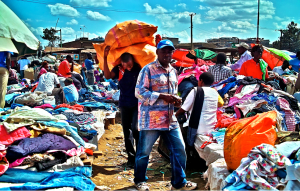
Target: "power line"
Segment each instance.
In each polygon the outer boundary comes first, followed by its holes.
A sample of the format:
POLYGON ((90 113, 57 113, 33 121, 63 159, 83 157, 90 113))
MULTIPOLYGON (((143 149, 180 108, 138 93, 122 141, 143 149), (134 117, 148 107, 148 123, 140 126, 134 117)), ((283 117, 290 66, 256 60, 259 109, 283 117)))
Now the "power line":
MULTIPOLYGON (((71 7, 79 9, 94 10, 103 11, 120 12, 125 12, 136 13, 153 14, 158 14, 162 15, 167 14, 175 14, 179 12, 171 12, 161 13, 157 13, 142 11, 126 10, 109 9, 100 8, 88 7, 72 6, 71 7)), ((47 2, 43 1, 29 0, 16 0, 19 1, 31 3, 34 3, 39 4, 48 5, 52 3, 54 4, 58 2, 47 2)), ((65 4, 63 5, 67 5, 69 6, 71 5, 65 4)))

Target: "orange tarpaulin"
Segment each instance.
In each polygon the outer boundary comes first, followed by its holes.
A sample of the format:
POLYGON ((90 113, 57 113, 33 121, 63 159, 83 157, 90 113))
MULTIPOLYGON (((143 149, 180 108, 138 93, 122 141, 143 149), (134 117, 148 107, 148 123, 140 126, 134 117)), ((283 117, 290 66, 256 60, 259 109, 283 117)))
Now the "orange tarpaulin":
POLYGON ((105 38, 105 44, 111 46, 111 49, 126 47, 134 44, 141 43, 146 43, 155 46, 155 40, 153 35, 157 30, 157 26, 156 26, 149 24, 136 20, 129 20, 131 21, 126 21, 118 24, 108 31, 105 38))
POLYGON ((257 146, 263 143, 272 145, 274 146, 277 136, 277 134, 275 130, 277 113, 274 111, 269 111, 271 112, 266 112, 252 117, 246 118, 232 122, 227 128, 224 140, 224 157, 227 164, 228 170, 236 170, 239 166, 242 158, 246 157, 252 148, 257 146))
MULTIPOLYGON (((137 62, 142 67, 156 60, 156 47, 150 45, 146 43, 138 43, 140 44, 135 44, 127 47, 115 49, 110 50, 107 60, 109 69, 112 70, 114 66, 118 66, 121 62, 120 57, 123 53, 127 52, 133 55, 135 62, 137 62)), ((102 44, 93 44, 97 54, 97 58, 99 61, 99 66, 101 70, 104 70, 104 57, 103 59, 104 54, 104 50, 107 45, 104 43, 100 43, 102 44)))

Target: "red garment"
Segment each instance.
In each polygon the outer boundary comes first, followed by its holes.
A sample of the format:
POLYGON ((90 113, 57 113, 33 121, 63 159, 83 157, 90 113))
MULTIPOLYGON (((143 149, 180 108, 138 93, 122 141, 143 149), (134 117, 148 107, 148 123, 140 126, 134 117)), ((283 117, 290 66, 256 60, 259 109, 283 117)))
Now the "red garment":
POLYGON ((37 106, 34 108, 39 108, 44 109, 48 108, 55 109, 51 106, 53 105, 47 104, 43 104, 45 105, 37 106))
POLYGON ((66 78, 71 77, 71 75, 66 73, 70 73, 71 71, 70 67, 70 63, 66 60, 64 60, 64 61, 60 63, 58 70, 58 73, 62 75, 62 76, 66 78))
POLYGON ((239 120, 235 118, 226 117, 228 116, 223 115, 223 112, 219 111, 217 111, 217 121, 218 121, 215 128, 226 128, 234 121, 239 120))
POLYGON ((156 46, 156 48, 158 44, 162 39, 162 38, 158 33, 155 38, 156 46))
POLYGON ((61 104, 55 107, 54 109, 64 108, 68 108, 73 110, 77 110, 83 112, 84 106, 78 104, 71 106, 67 104, 63 103, 65 104, 61 104))
POLYGON ((19 128, 10 133, 7 132, 6 128, 2 125, 0 125, 0 144, 7 145, 9 145, 13 143, 14 141, 29 137, 31 136, 30 132, 24 127, 19 128))
POLYGON ((89 149, 85 149, 85 153, 86 153, 91 156, 93 156, 93 150, 89 149))

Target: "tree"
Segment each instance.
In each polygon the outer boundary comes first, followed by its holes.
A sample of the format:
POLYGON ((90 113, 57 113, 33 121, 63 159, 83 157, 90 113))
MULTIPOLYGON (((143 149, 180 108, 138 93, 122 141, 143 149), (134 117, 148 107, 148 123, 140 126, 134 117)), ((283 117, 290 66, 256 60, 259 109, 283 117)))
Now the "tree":
POLYGON ((49 42, 48 46, 55 47, 56 44, 57 46, 57 42, 60 38, 54 34, 58 33, 57 32, 57 30, 55 30, 55 29, 51 27, 50 29, 47 28, 43 29, 43 31, 44 35, 40 37, 44 39, 44 40, 48 40, 49 42))
POLYGON ((300 50, 300 29, 297 27, 297 23, 296 23, 292 21, 287 27, 287 29, 279 30, 282 34, 280 35, 282 35, 277 41, 273 42, 273 47, 279 49, 284 50, 288 50, 292 52, 296 52, 300 50))

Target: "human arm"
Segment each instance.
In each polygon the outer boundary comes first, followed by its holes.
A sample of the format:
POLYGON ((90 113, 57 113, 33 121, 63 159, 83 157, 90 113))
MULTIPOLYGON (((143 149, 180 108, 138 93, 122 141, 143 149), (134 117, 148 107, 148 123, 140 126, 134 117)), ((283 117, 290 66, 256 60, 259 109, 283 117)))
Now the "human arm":
POLYGON ((74 70, 74 61, 72 61, 70 70, 71 72, 71 74, 74 70))
POLYGON ((11 53, 7 52, 6 61, 6 66, 9 71, 11 64, 11 53))
POLYGON ((187 111, 190 111, 192 106, 194 102, 195 96, 195 89, 192 89, 186 98, 186 99, 181 107, 176 113, 175 115, 176 117, 182 114, 187 111))
POLYGON ((110 49, 110 46, 107 46, 104 51, 104 75, 106 79, 112 79, 110 78, 114 79, 115 78, 115 74, 114 72, 109 70, 107 61, 107 57, 109 53, 110 49))

